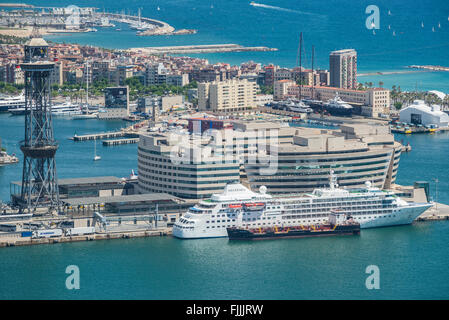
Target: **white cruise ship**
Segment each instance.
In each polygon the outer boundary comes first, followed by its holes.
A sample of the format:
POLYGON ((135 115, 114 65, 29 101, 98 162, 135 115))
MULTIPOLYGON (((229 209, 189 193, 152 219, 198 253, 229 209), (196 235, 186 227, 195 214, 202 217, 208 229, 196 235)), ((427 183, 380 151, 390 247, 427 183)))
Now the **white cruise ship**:
POLYGON ((259 193, 251 191, 239 183, 227 185, 222 194, 214 194, 210 199, 201 201, 178 219, 173 228, 173 235, 179 238, 186 239, 216 237, 227 237, 227 227, 246 227, 251 228, 276 226, 280 227, 321 224, 326 223, 331 210, 337 210, 350 216, 364 228, 384 227, 388 226, 410 224, 433 204, 427 203, 410 203, 403 200, 391 193, 372 187, 370 182, 366 182, 366 187, 361 190, 346 190, 338 187, 335 176, 331 173, 330 188, 317 189, 311 194, 300 195, 272 196, 266 193, 266 188, 262 186, 259 193))

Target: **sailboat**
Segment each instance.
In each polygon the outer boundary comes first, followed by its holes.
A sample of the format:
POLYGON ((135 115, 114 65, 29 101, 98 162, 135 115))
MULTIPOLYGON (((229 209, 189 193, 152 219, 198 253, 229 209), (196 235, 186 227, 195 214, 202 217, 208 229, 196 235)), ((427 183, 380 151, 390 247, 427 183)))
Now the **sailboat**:
POLYGON ((82 114, 77 115, 73 117, 72 118, 72 119, 77 120, 92 119, 96 119, 98 114, 98 113, 91 112, 89 109, 89 61, 86 61, 86 75, 87 73, 86 80, 86 103, 84 107, 83 109, 82 107, 82 114))
POLYGON ((94 156, 93 160, 96 161, 101 159, 101 158, 100 156, 96 154, 96 140, 95 138, 94 151, 94 156))
POLYGON ((396 36, 396 34, 394 30, 393 32, 393 36, 396 36))
POLYGON ((421 26, 423 29, 424 27, 424 23, 422 21, 421 26))
POLYGON ((432 32, 435 32, 435 27, 432 27, 432 32))
POLYGON ((138 177, 135 173, 133 169, 132 168, 132 172, 129 178, 129 180, 137 180, 138 178, 138 177))

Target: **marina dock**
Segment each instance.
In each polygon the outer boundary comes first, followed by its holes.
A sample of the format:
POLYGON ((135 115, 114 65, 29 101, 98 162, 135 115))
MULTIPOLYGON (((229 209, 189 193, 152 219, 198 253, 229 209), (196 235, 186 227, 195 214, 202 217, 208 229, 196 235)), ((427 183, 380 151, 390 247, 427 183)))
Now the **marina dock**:
POLYGON ((122 131, 119 131, 115 132, 109 132, 94 134, 81 135, 77 135, 75 134, 71 139, 75 141, 81 141, 96 140, 108 138, 124 137, 126 133, 122 131))
POLYGON ((126 144, 134 144, 139 142, 139 138, 127 138, 123 139, 118 139, 106 140, 102 141, 103 146, 110 146, 126 144))
MULTIPOLYGON (((21 246, 44 244, 50 244, 85 241, 120 239, 126 239, 146 237, 167 236, 171 236, 172 232, 172 227, 147 228, 138 225, 133 227, 129 225, 127 227, 123 226, 109 227, 107 232, 98 230, 97 232, 93 234, 73 236, 63 236, 48 238, 40 238, 22 237, 21 232, 0 232, 0 248, 4 247, 21 246)), ((449 205, 437 203, 415 220, 415 223, 428 222, 442 220, 449 220, 449 205)), ((27 222, 21 221, 22 225, 27 222)))
MULTIPOLYGON (((143 127, 148 124, 148 120, 143 121, 132 125, 126 128, 116 131, 107 132, 90 134, 80 135, 76 134, 72 137, 70 139, 77 142, 80 141, 98 140, 102 139, 117 138, 123 137, 128 138, 137 138, 138 140, 139 134, 139 130, 143 127)), ((139 140, 131 142, 115 143, 108 143, 104 145, 111 145, 129 143, 135 143, 139 140)), ((128 139, 119 139, 122 140, 130 140, 128 139)))
POLYGON ((433 207, 429 209, 416 219, 416 221, 426 221, 445 220, 449 220, 449 205, 444 204, 440 203, 436 203, 433 207))
POLYGON ((156 230, 143 230, 120 232, 113 232, 107 233, 105 232, 88 235, 74 236, 65 236, 54 238, 21 238, 19 234, 14 234, 7 237, 0 235, 0 247, 23 246, 43 244, 50 244, 85 241, 101 240, 124 239, 161 236, 166 236, 171 235, 172 231, 171 228, 160 228, 156 230))

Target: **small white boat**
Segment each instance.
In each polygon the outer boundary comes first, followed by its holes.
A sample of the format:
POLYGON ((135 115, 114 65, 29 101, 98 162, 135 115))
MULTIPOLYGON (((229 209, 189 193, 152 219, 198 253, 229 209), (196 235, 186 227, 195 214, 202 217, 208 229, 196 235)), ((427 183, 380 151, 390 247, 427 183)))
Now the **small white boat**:
POLYGON ((101 158, 100 156, 96 154, 96 141, 95 139, 94 150, 94 156, 93 160, 96 161, 100 160, 101 158))
POLYGON ((129 180, 137 180, 138 178, 138 177, 135 173, 133 169, 132 172, 129 178, 129 180))

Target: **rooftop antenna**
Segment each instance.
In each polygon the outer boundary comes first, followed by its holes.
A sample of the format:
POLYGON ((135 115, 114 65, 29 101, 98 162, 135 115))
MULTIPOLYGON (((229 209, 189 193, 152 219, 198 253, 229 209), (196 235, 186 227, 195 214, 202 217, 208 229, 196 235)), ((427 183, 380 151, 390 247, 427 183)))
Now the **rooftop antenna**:
POLYGON ((313 44, 312 46, 312 63, 311 67, 312 71, 312 99, 314 99, 314 86, 315 82, 314 67, 314 62, 315 48, 313 44))
POLYGON ((300 67, 299 74, 300 87, 299 96, 299 100, 303 99, 302 98, 302 48, 303 36, 302 32, 300 32, 299 49, 299 69, 300 67))

